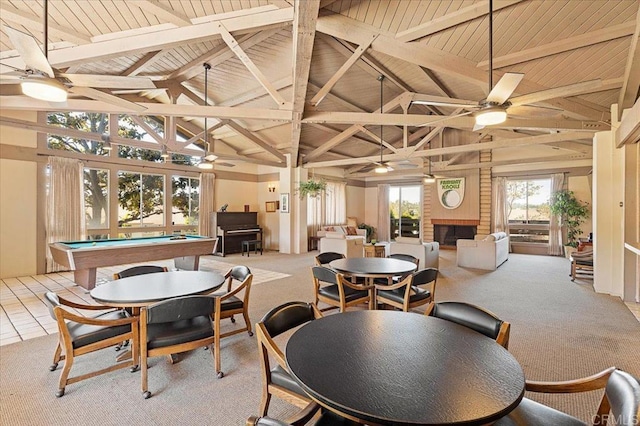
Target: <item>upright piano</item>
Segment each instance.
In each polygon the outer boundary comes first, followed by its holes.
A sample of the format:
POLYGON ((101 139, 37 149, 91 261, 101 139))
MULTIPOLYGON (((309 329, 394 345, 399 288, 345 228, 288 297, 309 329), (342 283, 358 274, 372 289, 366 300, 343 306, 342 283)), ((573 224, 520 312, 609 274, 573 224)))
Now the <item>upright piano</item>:
POLYGON ((242 241, 249 240, 263 240, 263 229, 258 225, 257 218, 257 212, 213 212, 210 217, 212 233, 220 239, 215 254, 223 256, 233 253, 240 253, 242 250, 242 241))

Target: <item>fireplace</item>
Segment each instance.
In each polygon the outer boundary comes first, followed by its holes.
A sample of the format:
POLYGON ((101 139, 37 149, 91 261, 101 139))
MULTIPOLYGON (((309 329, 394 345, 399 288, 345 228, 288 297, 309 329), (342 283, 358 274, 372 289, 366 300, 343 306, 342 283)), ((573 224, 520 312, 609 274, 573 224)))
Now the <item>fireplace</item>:
POLYGON ((432 223, 434 227, 434 241, 436 241, 444 248, 455 248, 458 239, 473 239, 477 232, 477 226, 480 221, 472 220, 453 220, 449 219, 441 220, 436 220, 432 219, 432 223))

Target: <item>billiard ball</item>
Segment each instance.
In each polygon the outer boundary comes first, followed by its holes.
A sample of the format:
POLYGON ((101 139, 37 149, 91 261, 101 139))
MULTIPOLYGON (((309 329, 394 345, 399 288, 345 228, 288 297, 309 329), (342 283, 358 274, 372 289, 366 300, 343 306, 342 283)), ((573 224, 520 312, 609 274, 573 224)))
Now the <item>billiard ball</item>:
POLYGON ((96 246, 96 242, 92 242, 92 245, 95 246, 96 246))

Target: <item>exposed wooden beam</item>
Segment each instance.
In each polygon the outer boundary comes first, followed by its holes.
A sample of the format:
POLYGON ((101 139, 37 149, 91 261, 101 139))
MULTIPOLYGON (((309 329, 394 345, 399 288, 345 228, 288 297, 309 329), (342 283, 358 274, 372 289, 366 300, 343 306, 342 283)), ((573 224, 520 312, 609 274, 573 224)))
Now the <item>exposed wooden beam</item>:
MULTIPOLYGON (((28 13, 11 6, 10 2, 0 1, 0 15, 2 19, 25 27, 39 34, 43 32, 43 28, 42 17, 28 13)), ((53 22, 48 21, 48 31, 54 36, 79 45, 90 43, 91 39, 89 35, 83 34, 73 29, 64 27, 53 22)))
MULTIPOLYGON (((580 132, 567 132, 527 137, 515 140, 511 139, 501 139, 490 142, 469 144, 418 151, 410 155, 413 157, 431 157, 443 155, 506 148, 531 145, 546 144, 566 140, 572 140, 585 138, 585 134, 580 132)), ((377 161, 378 155, 340 160, 335 160, 305 164, 304 168, 311 168, 341 166, 356 164, 365 164, 373 161, 377 161)), ((390 154, 386 157, 387 161, 402 160, 406 158, 403 154, 390 154)))
MULTIPOLYGON (((339 96, 329 92, 326 97, 327 98, 338 104, 339 108, 343 108, 350 111, 367 112, 365 109, 346 100, 339 96)), ((313 81, 309 81, 308 86, 312 91, 316 92, 320 90, 320 86, 316 85, 313 81)), ((313 108, 310 105, 309 108, 313 108)))
MULTIPOLYGON (((635 29, 635 22, 627 22, 561 40, 555 41, 528 49, 521 50, 507 55, 493 58, 493 68, 497 69, 553 55, 560 53, 585 47, 631 35, 635 29)), ((478 67, 488 70, 488 61, 482 61, 478 63, 478 67)))
MULTIPOLYGON (((253 108, 183 105, 176 105, 156 103, 137 103, 146 110, 136 113, 140 115, 173 115, 179 117, 212 117, 220 119, 241 119, 291 121, 291 111, 253 108)), ((56 104, 38 100, 24 96, 0 96, 0 103, 4 108, 9 109, 39 111, 76 111, 130 114, 130 110, 105 102, 72 99, 68 99, 65 104, 56 104)))
POLYGON ((617 129, 615 131, 615 144, 617 148, 619 148, 626 144, 640 143, 640 99, 636 101, 633 107, 625 111, 617 129))
POLYGON ((253 62, 231 34, 222 23, 218 24, 220 33, 223 39, 228 46, 243 63, 245 66, 271 96, 278 105, 282 107, 286 105, 286 101, 278 92, 273 85, 253 62))
MULTIPOLYGON (((139 117, 134 116, 130 116, 130 117, 134 123, 135 123, 140 127, 152 138, 157 142, 161 144, 164 142, 164 138, 160 135, 152 128, 145 122, 139 117)), ((170 129, 166 129, 168 133, 168 131, 170 129)))
POLYGON ((131 3, 131 4, 140 8, 143 12, 152 14, 157 17, 160 21, 164 21, 175 24, 176 26, 181 27, 191 25, 191 22, 189 18, 164 5, 156 0, 138 0, 131 3))
MULTIPOLYGON (((489 0, 483 0, 470 6, 460 9, 457 11, 440 17, 398 33, 395 38, 402 42, 409 42, 450 28, 488 14, 489 4, 489 0)), ((493 8, 494 11, 509 7, 524 0, 497 0, 493 8)))
POLYGON ((583 93, 588 93, 599 89, 602 85, 602 82, 599 78, 594 80, 586 81, 563 89, 561 88, 554 88, 532 93, 525 95, 512 98, 510 101, 513 107, 521 105, 547 101, 552 94, 554 99, 573 95, 575 90, 579 90, 583 93))
POLYGON ((286 157, 282 154, 275 148, 268 143, 264 141, 251 132, 245 129, 234 121, 228 121, 227 126, 235 130, 239 134, 243 136, 266 151, 270 153, 282 162, 286 162, 286 157))
MULTIPOLYGON (((129 113, 139 113, 145 111, 145 107, 139 104, 123 99, 119 97, 103 91, 89 87, 75 86, 68 89, 71 93, 107 103, 118 108, 128 112, 129 113)), ((7 107, 4 103, 2 107, 7 107)))
POLYGON ((133 76, 137 75, 145 69, 153 64, 163 57, 169 51, 165 49, 163 50, 153 51, 146 54, 132 65, 126 70, 119 75, 125 76, 133 76))
POLYGON ((304 112, 311 62, 316 31, 315 30, 320 4, 320 0, 296 1, 294 8, 293 33, 293 56, 294 60, 293 79, 292 113, 291 132, 291 167, 297 167, 299 162, 298 155, 302 125, 301 120, 304 112))
POLYGON ((435 86, 440 95, 445 97, 454 98, 453 94, 435 74, 429 69, 422 67, 420 68, 428 78, 435 86))
MULTIPOLYGON (((66 67, 81 63, 104 60, 162 49, 172 48, 189 43, 194 43, 204 41, 220 35, 220 26, 215 23, 222 23, 226 29, 239 35, 249 32, 254 32, 259 28, 265 29, 272 25, 276 25, 286 22, 291 22, 293 15, 293 8, 288 9, 279 9, 256 14, 229 18, 211 22, 206 22, 183 27, 167 29, 161 32, 147 33, 131 36, 124 39, 115 39, 77 46, 59 49, 49 52, 49 61, 53 67, 66 67)), ((22 60, 18 58, 7 58, 3 63, 17 67, 22 67, 22 60)))
POLYGON ((326 83, 314 97, 310 101, 311 105, 317 106, 338 81, 360 58, 378 36, 376 33, 371 38, 364 43, 360 44, 358 47, 350 57, 326 83))
POLYGON ((630 45, 624 75, 623 85, 618 98, 618 119, 621 118, 623 110, 632 107, 638 97, 638 92, 640 88, 640 44, 639 40, 640 36, 640 6, 636 15, 635 28, 630 45))
MULTIPOLYGON (((321 124, 313 123, 308 123, 307 126, 313 127, 330 134, 335 137, 343 132, 330 126, 321 124)), ((379 148, 379 143, 365 138, 355 134, 350 137, 357 140, 379 148)), ((376 139, 378 138, 376 135, 376 139)))

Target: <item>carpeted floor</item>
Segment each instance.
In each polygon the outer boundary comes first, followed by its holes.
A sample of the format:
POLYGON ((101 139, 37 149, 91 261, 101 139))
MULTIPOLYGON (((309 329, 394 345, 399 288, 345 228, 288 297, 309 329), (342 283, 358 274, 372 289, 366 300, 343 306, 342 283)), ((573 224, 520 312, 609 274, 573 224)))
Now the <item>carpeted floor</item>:
MULTIPOLYGON (((0 347, 0 423, 6 425, 48 424, 178 424, 243 425, 247 417, 257 413, 261 393, 256 339, 244 333, 221 340, 222 367, 226 374, 223 379, 215 379, 211 353, 203 350, 191 352, 173 366, 161 357, 150 360, 149 384, 154 396, 148 400, 142 399, 139 374, 122 370, 68 386, 64 398, 54 398, 59 372, 48 372, 57 336, 46 336, 0 347)), ((528 379, 555 380, 583 377, 614 365, 640 377, 640 324, 620 299, 594 293, 590 281, 571 282, 568 277, 569 265, 566 259, 537 256, 514 255, 494 273, 463 269, 455 267, 455 251, 442 251, 436 299, 468 301, 488 308, 512 324, 510 350, 522 365, 528 379)), ((252 287, 250 315, 254 324, 272 307, 289 300, 312 301, 312 287, 309 269, 317 252, 303 255, 283 255, 267 252, 262 256, 242 257, 238 255, 226 257, 224 261, 291 275, 252 287)), ((576 397, 535 398, 589 421, 600 395, 594 392, 576 397)), ((72 372, 79 373, 113 362, 114 351, 106 351, 78 358, 72 372)), ((293 411, 292 407, 274 397, 270 411, 273 416, 284 417, 293 411)))

